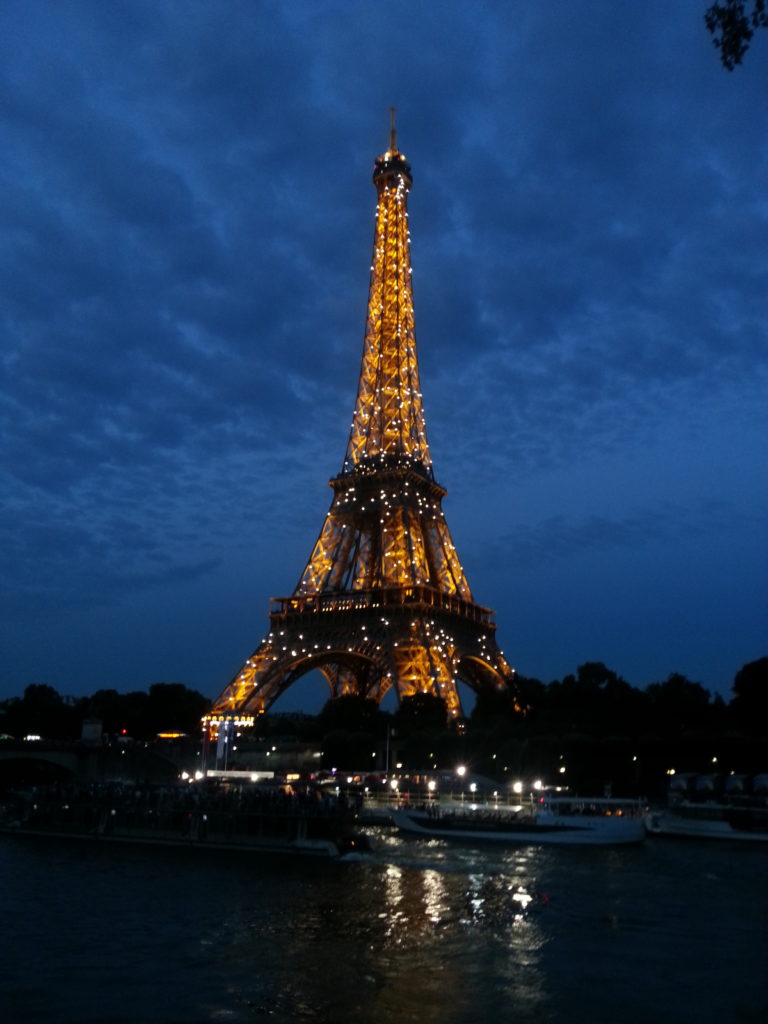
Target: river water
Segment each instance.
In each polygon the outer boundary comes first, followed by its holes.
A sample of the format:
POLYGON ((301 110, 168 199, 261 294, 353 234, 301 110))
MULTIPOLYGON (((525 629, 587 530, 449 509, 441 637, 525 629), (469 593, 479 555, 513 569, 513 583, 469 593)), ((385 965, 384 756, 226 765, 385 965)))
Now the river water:
POLYGON ((751 1024, 768 1020, 768 850, 740 845, 653 839, 638 847, 607 849, 463 846, 404 837, 373 829, 374 853, 343 862, 187 849, 112 846, 38 838, 0 838, 0 1019, 6 1024, 184 1024, 263 1021, 308 1024, 466 1024, 489 1021, 638 1024, 690 1021, 751 1024))

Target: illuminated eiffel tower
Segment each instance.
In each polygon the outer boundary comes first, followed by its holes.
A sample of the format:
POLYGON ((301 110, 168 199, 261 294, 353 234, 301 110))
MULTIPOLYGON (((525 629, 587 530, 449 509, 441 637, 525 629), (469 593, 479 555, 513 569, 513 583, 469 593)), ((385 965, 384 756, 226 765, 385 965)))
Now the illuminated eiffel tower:
POLYGON ((212 728, 227 720, 246 723, 267 710, 300 676, 318 669, 328 682, 332 698, 353 693, 379 701, 393 687, 399 699, 426 692, 443 698, 450 719, 462 716, 457 682, 461 680, 476 690, 487 687, 503 689, 513 684, 514 673, 496 644, 494 612, 475 603, 440 505, 446 492, 434 479, 425 426, 416 351, 406 199, 412 183, 411 168, 397 146, 393 114, 389 149, 375 161, 373 179, 378 197, 367 318, 359 386, 350 435, 341 472, 330 481, 334 496, 318 539, 291 597, 272 599, 269 632, 214 703, 206 720, 212 728))

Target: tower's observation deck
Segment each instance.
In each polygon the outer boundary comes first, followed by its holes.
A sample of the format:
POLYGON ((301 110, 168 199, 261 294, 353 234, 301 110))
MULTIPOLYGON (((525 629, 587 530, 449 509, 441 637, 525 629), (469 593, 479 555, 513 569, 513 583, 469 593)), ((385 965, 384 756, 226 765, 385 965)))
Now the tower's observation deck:
POLYGON ((496 644, 493 612, 475 603, 441 508, 446 491, 435 482, 427 438, 417 360, 407 204, 412 178, 410 165, 398 149, 393 125, 388 150, 374 162, 373 181, 378 194, 365 335, 358 391, 342 471, 329 482, 335 494, 308 562, 291 597, 272 599, 271 630, 215 703, 209 718, 265 711, 298 677, 315 668, 325 676, 333 697, 352 692, 379 700, 394 686, 399 698, 426 691, 442 697, 451 716, 461 712, 457 684, 459 678, 476 689, 486 686, 501 688, 512 684, 513 673, 496 644))

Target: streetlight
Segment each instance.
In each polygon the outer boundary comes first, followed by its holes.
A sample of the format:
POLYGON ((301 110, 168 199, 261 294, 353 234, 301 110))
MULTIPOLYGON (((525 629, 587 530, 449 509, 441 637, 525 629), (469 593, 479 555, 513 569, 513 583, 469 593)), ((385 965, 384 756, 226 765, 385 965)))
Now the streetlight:
MULTIPOLYGON (((458 765, 455 770, 458 777, 462 780, 466 774, 466 766, 462 765, 458 765)), ((461 793, 461 801, 463 805, 464 799, 464 791, 462 786, 461 793)))

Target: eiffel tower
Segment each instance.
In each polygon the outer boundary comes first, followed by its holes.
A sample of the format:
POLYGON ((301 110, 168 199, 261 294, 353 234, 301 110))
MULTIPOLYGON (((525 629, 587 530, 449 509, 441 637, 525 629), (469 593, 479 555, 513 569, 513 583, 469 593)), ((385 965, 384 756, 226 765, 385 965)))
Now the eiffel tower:
POLYGON ((251 725, 254 715, 263 714, 301 675, 318 669, 328 681, 332 699, 351 693, 380 701, 392 687, 400 699, 425 692, 441 697, 449 719, 461 720, 459 679, 474 689, 512 687, 514 674, 496 643, 493 611, 475 603, 440 505, 447 492, 435 481, 426 432, 416 352, 407 205, 413 175, 405 156, 398 150, 393 111, 388 150, 375 160, 373 178, 378 196, 366 325, 359 387, 342 471, 330 481, 334 497, 311 555, 291 597, 272 599, 269 632, 214 703, 206 721, 213 730, 225 721, 251 725))

